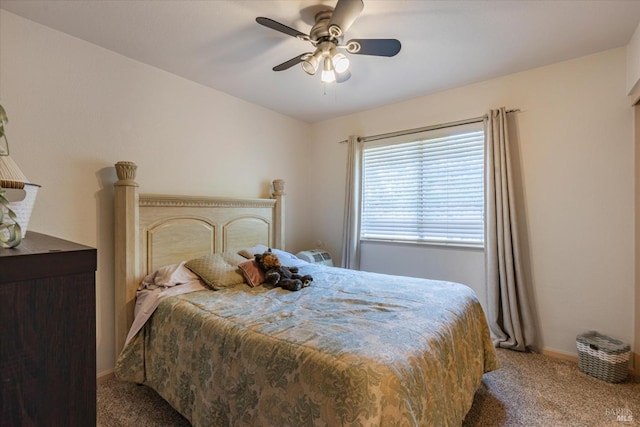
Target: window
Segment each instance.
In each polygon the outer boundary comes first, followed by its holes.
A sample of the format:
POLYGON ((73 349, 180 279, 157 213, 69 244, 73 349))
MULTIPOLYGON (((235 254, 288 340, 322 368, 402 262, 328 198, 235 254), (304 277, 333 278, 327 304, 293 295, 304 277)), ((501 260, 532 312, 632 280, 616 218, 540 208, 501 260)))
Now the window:
POLYGON ((363 173, 361 233, 361 240, 384 240, 482 246, 484 241, 484 133, 481 123, 452 128, 387 140, 384 144, 366 144, 363 149, 363 173))

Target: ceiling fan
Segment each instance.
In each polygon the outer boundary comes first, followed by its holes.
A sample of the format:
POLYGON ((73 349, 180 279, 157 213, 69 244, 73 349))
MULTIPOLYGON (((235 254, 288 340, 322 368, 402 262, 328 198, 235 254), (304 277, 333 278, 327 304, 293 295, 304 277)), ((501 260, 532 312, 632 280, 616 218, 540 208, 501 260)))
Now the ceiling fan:
POLYGON ((350 77, 349 60, 346 55, 338 51, 339 49, 351 54, 391 57, 399 53, 401 49, 401 42, 395 39, 352 39, 343 44, 343 36, 359 16, 364 7, 363 0, 338 0, 334 9, 322 10, 315 15, 315 22, 308 35, 271 19, 257 16, 256 21, 260 24, 269 28, 311 43, 316 49, 312 52, 305 52, 272 68, 276 71, 286 70, 299 63, 307 74, 314 75, 322 62, 322 81, 328 83, 336 81, 340 83, 346 81, 350 77))

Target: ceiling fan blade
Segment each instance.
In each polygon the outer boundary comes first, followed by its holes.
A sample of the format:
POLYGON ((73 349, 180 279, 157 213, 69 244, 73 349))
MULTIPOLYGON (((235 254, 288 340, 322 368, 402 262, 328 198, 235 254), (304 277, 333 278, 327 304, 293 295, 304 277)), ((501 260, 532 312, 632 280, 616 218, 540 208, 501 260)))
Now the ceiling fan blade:
POLYGON ((311 53, 304 53, 302 54, 274 67, 273 66, 273 71, 282 71, 286 70, 299 63, 302 62, 302 58, 306 56, 307 55, 311 55, 311 53))
POLYGON ((329 23, 329 27, 336 26, 341 30, 341 34, 347 33, 347 31, 363 10, 364 6, 363 0, 338 0, 335 8, 333 12, 329 23))
POLYGON ((396 39, 351 39, 346 44, 348 53, 363 55, 370 55, 392 57, 399 53, 401 49, 401 43, 396 39), (360 46, 359 50, 352 47, 357 45, 356 44, 360 46))
POLYGON ((295 29, 280 23, 269 18, 261 17, 257 17, 255 21, 262 25, 272 29, 294 37, 303 37, 307 38, 309 36, 295 29))

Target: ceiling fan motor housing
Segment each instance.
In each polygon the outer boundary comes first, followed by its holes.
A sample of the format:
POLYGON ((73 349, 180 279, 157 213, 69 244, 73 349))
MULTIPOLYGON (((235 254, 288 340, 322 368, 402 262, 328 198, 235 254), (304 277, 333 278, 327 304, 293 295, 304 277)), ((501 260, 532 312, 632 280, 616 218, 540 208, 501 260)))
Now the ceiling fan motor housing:
MULTIPOLYGON (((317 13, 315 17, 315 24, 312 28, 310 32, 310 38, 313 42, 328 41, 334 39, 336 44, 340 43, 337 39, 341 34, 341 30, 339 30, 339 34, 333 36, 330 31, 329 24, 333 11, 331 10, 325 10, 317 13)), ((332 26, 332 28, 339 28, 336 26, 332 26)), ((335 30, 333 30, 333 31, 335 35, 335 30)))

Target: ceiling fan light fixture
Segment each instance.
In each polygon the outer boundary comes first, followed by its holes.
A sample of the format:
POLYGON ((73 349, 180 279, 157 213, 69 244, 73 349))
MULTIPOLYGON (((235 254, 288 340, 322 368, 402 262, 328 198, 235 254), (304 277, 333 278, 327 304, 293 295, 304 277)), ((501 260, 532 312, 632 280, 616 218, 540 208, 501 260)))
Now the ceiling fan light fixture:
POLYGON ((332 46, 329 50, 329 57, 331 58, 333 67, 336 73, 341 74, 348 70, 350 62, 348 58, 343 54, 338 52, 335 46, 332 46))
POLYGON ((327 83, 332 83, 336 81, 336 77, 333 66, 332 61, 330 57, 326 57, 324 60, 324 64, 323 71, 321 77, 322 82, 327 83))
POLYGON ((339 74, 341 74, 345 72, 349 69, 350 62, 348 58, 343 54, 342 53, 338 53, 332 57, 332 60, 335 71, 339 74))
POLYGON ((316 50, 312 55, 308 55, 302 58, 302 62, 301 64, 303 69, 307 74, 311 75, 315 74, 319 66, 319 62, 323 55, 323 53, 320 49, 316 49, 316 50))

